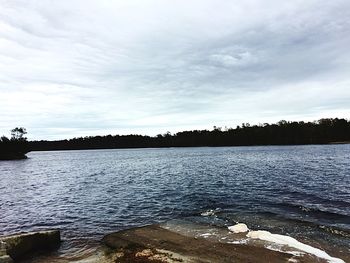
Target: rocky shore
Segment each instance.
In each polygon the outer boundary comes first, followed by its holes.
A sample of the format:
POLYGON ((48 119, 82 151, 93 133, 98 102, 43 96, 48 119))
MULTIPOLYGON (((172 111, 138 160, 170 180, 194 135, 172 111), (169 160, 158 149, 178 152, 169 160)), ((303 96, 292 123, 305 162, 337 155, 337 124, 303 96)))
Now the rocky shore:
POLYGON ((286 262, 289 257, 283 253, 275 251, 271 251, 261 247, 252 247, 244 245, 239 245, 220 243, 214 243, 209 241, 204 238, 192 238, 175 233, 156 225, 149 226, 122 231, 105 236, 102 241, 104 245, 108 248, 110 253, 113 253, 117 262, 234 262, 286 262))
MULTIPOLYGON (((128 229, 106 235, 102 240, 100 246, 92 253, 87 254, 83 257, 67 258, 46 254, 45 256, 33 257, 38 251, 47 251, 60 245, 60 235, 59 231, 48 231, 38 232, 16 235, 0 238, 3 246, 0 252, 0 263, 27 262, 34 263, 64 263, 68 262, 83 263, 111 263, 118 262, 123 263, 140 262, 166 263, 175 263, 180 262, 197 263, 211 262, 215 263, 236 262, 270 262, 274 263, 283 262, 317 263, 328 262, 336 263, 341 262, 350 262, 350 256, 342 254, 341 258, 321 258, 309 253, 305 253, 301 250, 292 252, 268 248, 262 240, 257 240, 249 239, 254 242, 224 242, 203 236, 192 236, 168 229, 166 225, 151 225, 142 227, 128 229), (30 259, 25 257, 31 255, 30 259)), ((221 228, 221 231, 226 231, 231 240, 242 240, 247 239, 247 229, 245 225, 239 224, 226 230, 221 228)), ((262 231, 251 231, 250 234, 255 234, 262 231)))
MULTIPOLYGON (((261 243, 257 242, 254 245, 250 244, 237 244, 212 241, 202 237, 198 238, 186 236, 180 234, 166 229, 157 225, 152 225, 143 227, 126 230, 110 234, 104 237, 102 242, 106 249, 106 253, 110 255, 114 262, 170 262, 174 263, 179 262, 215 262, 219 263, 230 262, 297 262, 303 263, 320 262, 327 262, 326 260, 318 258, 310 254, 304 253, 294 254, 268 249, 261 243)), ((231 235, 244 236, 243 232, 231 235)))

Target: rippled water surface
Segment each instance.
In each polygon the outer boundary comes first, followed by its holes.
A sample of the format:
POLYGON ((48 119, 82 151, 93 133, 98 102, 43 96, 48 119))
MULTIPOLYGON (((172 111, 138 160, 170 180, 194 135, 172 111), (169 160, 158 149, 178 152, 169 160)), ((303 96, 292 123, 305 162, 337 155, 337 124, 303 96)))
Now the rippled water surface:
POLYGON ((28 154, 29 159, 18 161, 0 161, 0 234, 50 228, 58 228, 62 230, 64 239, 71 245, 82 240, 93 242, 99 240, 104 234, 125 228, 176 219, 184 219, 210 225, 224 226, 233 224, 237 221, 244 222, 257 229, 265 229, 298 237, 327 240, 332 244, 350 248, 350 145, 328 145, 324 146, 289 146, 202 148, 134 149, 117 150, 34 152, 28 154), (200 214, 209 209, 214 210, 215 216, 204 217, 200 214))

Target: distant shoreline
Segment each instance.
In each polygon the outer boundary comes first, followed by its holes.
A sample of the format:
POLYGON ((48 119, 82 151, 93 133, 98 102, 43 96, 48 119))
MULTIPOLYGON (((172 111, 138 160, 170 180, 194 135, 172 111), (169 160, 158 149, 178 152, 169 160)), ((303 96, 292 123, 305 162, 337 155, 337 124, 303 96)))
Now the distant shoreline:
POLYGON ((8 153, 4 154, 0 154, 0 161, 18 160, 21 160, 29 158, 25 155, 27 154, 21 153, 8 153))
POLYGON ((105 149, 146 148, 190 147, 254 146, 281 145, 296 145, 339 144, 350 143, 350 121, 343 119, 334 118, 336 119, 322 119, 312 122, 290 122, 282 120, 274 124, 270 124, 266 123, 257 125, 252 125, 245 123, 235 128, 219 127, 214 126, 212 130, 195 130, 178 132, 174 134, 167 132, 156 136, 138 135, 136 134, 124 135, 89 136, 70 139, 49 141, 45 140, 28 142, 30 151, 55 150, 72 150, 105 149))
POLYGON ((331 142, 328 144, 350 144, 350 141, 341 141, 339 142, 331 142))
POLYGON ((182 148, 214 148, 235 147, 263 147, 272 146, 270 147, 277 146, 303 146, 332 145, 341 145, 350 144, 350 140, 345 142, 332 142, 326 143, 304 144, 275 144, 253 145, 228 145, 212 146, 208 145, 198 146, 158 146, 150 147, 152 146, 146 147, 129 147, 107 148, 92 148, 70 149, 55 149, 35 150, 31 150, 31 152, 58 151, 80 151, 84 150, 88 151, 99 150, 113 150, 134 149, 161 149, 182 148))

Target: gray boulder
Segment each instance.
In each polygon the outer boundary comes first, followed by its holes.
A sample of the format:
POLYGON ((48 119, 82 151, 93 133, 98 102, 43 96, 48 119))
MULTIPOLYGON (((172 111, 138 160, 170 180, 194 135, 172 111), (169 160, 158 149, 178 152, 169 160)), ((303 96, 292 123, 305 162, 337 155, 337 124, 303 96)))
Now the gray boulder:
POLYGON ((13 261, 11 257, 7 255, 3 255, 1 256, 0 257, 0 263, 13 263, 13 261))
POLYGON ((1 246, 0 247, 0 263, 6 262, 7 263, 13 261, 5 261, 10 259, 16 260, 25 256, 25 255, 34 253, 40 251, 46 251, 55 248, 59 246, 61 241, 60 236, 60 232, 57 230, 52 230, 48 231, 43 231, 27 233, 23 233, 2 237, 0 237, 1 246))

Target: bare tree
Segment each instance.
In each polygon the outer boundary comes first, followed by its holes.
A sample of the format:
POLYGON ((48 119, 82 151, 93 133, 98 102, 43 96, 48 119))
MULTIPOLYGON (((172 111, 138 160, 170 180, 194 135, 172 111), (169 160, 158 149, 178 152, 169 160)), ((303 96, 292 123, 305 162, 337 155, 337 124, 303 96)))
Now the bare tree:
POLYGON ((21 127, 17 127, 11 130, 11 139, 14 140, 26 140, 26 136, 25 138, 24 135, 27 134, 27 132, 25 128, 21 127))

